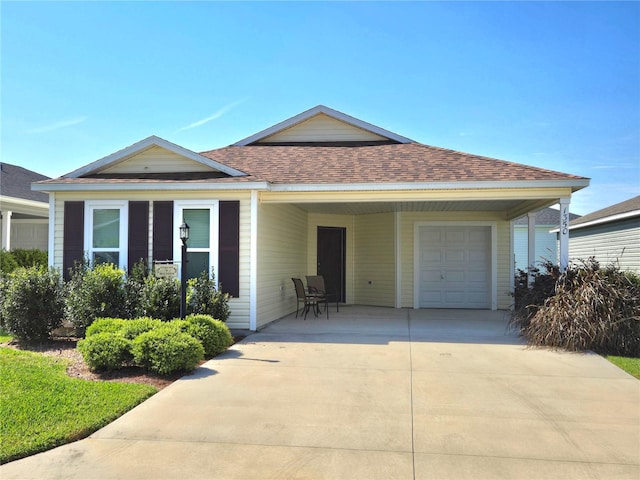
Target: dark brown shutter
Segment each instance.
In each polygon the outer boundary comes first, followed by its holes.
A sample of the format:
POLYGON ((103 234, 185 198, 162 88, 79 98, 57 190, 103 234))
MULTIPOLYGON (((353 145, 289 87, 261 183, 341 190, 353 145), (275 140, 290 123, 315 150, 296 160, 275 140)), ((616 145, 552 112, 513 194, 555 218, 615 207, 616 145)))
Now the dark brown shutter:
POLYGON ((173 201, 153 201, 153 260, 163 261, 173 259, 173 201))
POLYGON ((82 262, 84 255, 84 201, 64 201, 63 250, 63 275, 66 281, 70 278, 70 270, 76 262, 82 262))
POLYGON ((219 272, 216 272, 222 291, 228 293, 234 297, 239 297, 239 225, 240 201, 220 201, 219 206, 219 272))
POLYGON ((141 260, 147 263, 148 257, 149 201, 129 201, 129 205, 128 214, 129 218, 128 223, 128 271, 131 272, 133 266, 141 260))

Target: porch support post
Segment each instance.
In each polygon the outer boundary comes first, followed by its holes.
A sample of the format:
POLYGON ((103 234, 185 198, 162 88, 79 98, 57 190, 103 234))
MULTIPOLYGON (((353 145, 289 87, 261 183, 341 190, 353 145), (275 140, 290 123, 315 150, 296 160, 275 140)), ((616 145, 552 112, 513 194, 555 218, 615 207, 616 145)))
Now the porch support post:
POLYGON ((254 190, 251 191, 250 208, 250 268, 249 320, 249 328, 252 332, 257 330, 257 250, 258 226, 258 192, 254 190))
POLYGON ((4 210, 2 212, 2 236, 1 245, 2 249, 9 251, 11 247, 11 223, 12 211, 4 210))
POLYGON ((395 253, 396 273, 395 277, 396 289, 396 293, 395 308, 402 308, 402 272, 401 267, 402 261, 401 254, 402 250, 401 239, 401 212, 394 212, 395 226, 395 253))
POLYGON ((49 193, 49 207, 48 230, 48 263, 49 267, 53 267, 55 259, 55 220, 56 202, 55 193, 49 193))
POLYGON ((569 261, 569 212, 570 198, 560 198, 560 218, 559 241, 559 262, 560 270, 564 271, 567 269, 569 261))
POLYGON ((531 286, 533 282, 533 270, 535 267, 536 254, 535 256, 536 247, 535 242, 536 242, 535 237, 536 224, 535 220, 536 212, 528 212, 527 216, 528 218, 528 258, 527 262, 528 280, 528 285, 531 286))

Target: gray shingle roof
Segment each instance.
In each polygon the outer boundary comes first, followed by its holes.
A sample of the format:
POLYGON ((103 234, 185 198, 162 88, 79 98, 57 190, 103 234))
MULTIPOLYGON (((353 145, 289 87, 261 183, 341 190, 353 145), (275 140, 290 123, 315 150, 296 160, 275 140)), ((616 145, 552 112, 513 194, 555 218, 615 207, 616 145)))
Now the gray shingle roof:
POLYGON ((2 162, 0 165, 0 194, 3 196, 48 203, 49 199, 48 195, 44 193, 31 190, 31 183, 33 182, 50 179, 48 177, 22 167, 2 162))
POLYGON ((609 217, 636 211, 640 216, 640 196, 636 196, 628 200, 618 203, 597 211, 588 214, 581 217, 577 221, 572 222, 571 226, 577 226, 581 224, 598 220, 603 220, 609 217))

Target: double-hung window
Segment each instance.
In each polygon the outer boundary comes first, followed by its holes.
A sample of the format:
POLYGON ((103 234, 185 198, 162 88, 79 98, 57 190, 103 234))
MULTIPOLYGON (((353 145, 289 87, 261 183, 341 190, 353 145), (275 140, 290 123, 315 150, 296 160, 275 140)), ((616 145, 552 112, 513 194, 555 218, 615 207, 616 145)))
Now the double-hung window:
POLYGON ((187 279, 198 277, 203 271, 210 274, 212 269, 217 273, 218 265, 218 201, 204 201, 200 200, 194 201, 183 200, 175 202, 174 211, 174 224, 175 228, 174 247, 174 259, 182 262, 181 253, 182 242, 179 237, 178 226, 185 222, 189 225, 189 237, 187 243, 187 279))
POLYGON ((84 249, 87 254, 91 264, 104 263, 112 263, 126 270, 127 265, 127 241, 128 205, 127 201, 105 201, 86 201, 85 206, 85 230, 84 234, 85 244, 84 249))

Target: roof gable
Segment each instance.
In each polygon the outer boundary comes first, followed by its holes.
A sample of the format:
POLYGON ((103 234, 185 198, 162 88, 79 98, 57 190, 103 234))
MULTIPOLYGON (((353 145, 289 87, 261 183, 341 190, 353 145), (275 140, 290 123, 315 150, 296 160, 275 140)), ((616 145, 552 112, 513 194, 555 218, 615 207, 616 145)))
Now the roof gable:
POLYGON ((196 172, 202 174, 220 174, 233 177, 244 176, 244 173, 194 152, 155 136, 151 136, 147 138, 121 150, 89 164, 63 176, 63 178, 77 178, 93 176, 159 175, 165 175, 175 173, 196 172))
POLYGON ((412 140, 355 118, 322 105, 319 105, 235 143, 234 146, 242 146, 268 144, 289 144, 312 143, 377 142, 410 143, 412 140))

